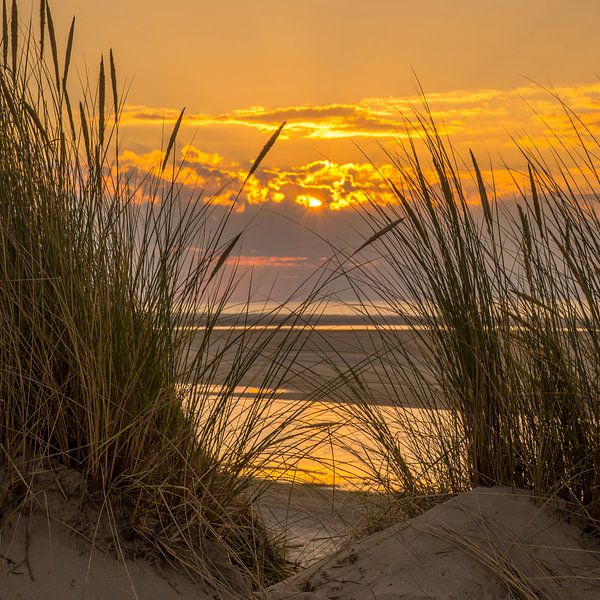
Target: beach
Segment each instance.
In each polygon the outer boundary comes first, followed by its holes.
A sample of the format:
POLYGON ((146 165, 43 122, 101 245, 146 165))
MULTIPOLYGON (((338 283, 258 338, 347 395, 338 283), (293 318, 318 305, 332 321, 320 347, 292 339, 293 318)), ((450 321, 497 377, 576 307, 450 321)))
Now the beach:
POLYGON ((0 600, 192 600, 415 600, 438 599, 592 600, 600 596, 600 211, 600 84, 578 79, 595 43, 593 10, 573 3, 443 3, 436 7, 379 1, 226 3, 61 0, 55 13, 49 0, 2 2, 0 46, 0 600), (423 59, 435 83, 430 95, 413 66, 423 59), (411 95, 399 87, 401 69, 411 72, 411 95), (139 67, 144 94, 138 96, 131 78, 139 67), (535 84, 554 73, 561 87, 535 84), (190 99, 174 94, 184 85, 190 99))
POLYGON ((540 598, 594 600, 600 591, 600 548, 597 539, 586 535, 569 519, 564 506, 508 488, 477 489, 444 501, 431 499, 432 508, 411 519, 403 519, 375 534, 357 537, 357 525, 364 517, 368 500, 345 493, 299 485, 293 492, 288 484, 275 484, 260 500, 260 509, 276 536, 288 532, 288 555, 299 571, 266 591, 254 592, 217 547, 213 548, 211 567, 221 570, 219 587, 193 581, 156 556, 145 555, 118 532, 110 531, 110 521, 88 510, 81 514, 81 480, 76 473, 59 469, 56 473, 39 473, 36 479, 36 501, 29 513, 15 517, 2 528, 0 543, 3 559, 1 572, 2 588, 0 597, 15 600, 102 600, 109 597, 137 600, 187 599, 260 600, 316 600, 353 598, 396 600, 453 599, 540 598), (72 527, 88 518, 94 538, 85 538, 72 527), (115 532, 123 545, 112 546, 115 532))

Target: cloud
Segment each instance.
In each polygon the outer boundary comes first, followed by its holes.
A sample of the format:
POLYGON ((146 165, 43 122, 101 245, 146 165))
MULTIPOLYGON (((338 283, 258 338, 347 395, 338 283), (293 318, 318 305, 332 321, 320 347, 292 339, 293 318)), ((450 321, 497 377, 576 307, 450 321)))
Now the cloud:
MULTIPOLYGON (((312 140, 371 137, 380 139, 418 137, 423 131, 415 111, 425 116, 424 97, 408 97, 367 98, 355 103, 344 103, 279 107, 274 108, 255 106, 219 114, 191 113, 185 117, 184 124, 189 127, 202 127, 213 126, 253 128, 265 133, 272 131, 284 121, 288 122, 283 137, 312 140)), ((533 84, 509 90, 459 90, 426 94, 428 110, 437 123, 442 134, 485 138, 491 127, 500 133, 514 129, 544 129, 543 120, 562 114, 558 97, 580 116, 596 114, 600 100, 600 83, 566 86, 549 89, 533 84)), ((139 106, 126 106, 121 119, 121 125, 146 125, 159 126, 176 122, 180 111, 139 106)))
POLYGON ((212 167, 216 167, 224 161, 224 158, 218 154, 214 153, 203 152, 192 145, 186 145, 181 151, 184 161, 212 167))
MULTIPOLYGON (((159 168, 164 158, 164 152, 156 150, 145 153, 126 151, 121 154, 120 167, 135 187, 146 190, 158 181, 174 182, 186 188, 191 195, 197 194, 216 203, 227 204, 237 201, 239 211, 244 210, 245 205, 279 204, 286 201, 295 202, 309 209, 322 208, 336 210, 367 201, 369 197, 377 197, 381 200, 394 200, 384 181, 384 174, 391 175, 394 169, 391 165, 384 165, 376 169, 371 163, 338 163, 324 159, 287 168, 273 167, 258 170, 246 183, 242 192, 238 194, 247 172, 236 163, 226 161, 218 155, 207 153, 189 145, 182 149, 180 159, 175 168, 168 166, 162 173, 159 168)), ((146 191, 146 202, 151 195, 146 191)))
MULTIPOLYGON (((356 207, 399 202, 387 183, 390 178, 401 189, 408 188, 403 176, 415 180, 407 138, 416 145, 425 179, 440 192, 431 158, 418 140, 423 134, 423 105, 421 97, 366 98, 358 102, 274 107, 254 106, 219 114, 194 113, 185 117, 180 139, 190 140, 190 128, 200 128, 199 141, 175 146, 175 165, 159 171, 165 154, 146 141, 172 129, 181 111, 140 106, 126 106, 121 122, 137 145, 120 154, 120 167, 129 181, 129 194, 138 204, 159 202, 165 187, 177 183, 176 199, 182 202, 214 202, 216 216, 225 214, 235 201, 227 234, 245 231, 239 246, 240 256, 227 261, 258 270, 269 281, 277 275, 277 285, 284 291, 303 279, 331 250, 359 248, 363 213, 356 207), (288 123, 276 147, 239 192, 262 136, 265 140, 284 121, 288 123), (355 137, 365 150, 375 148, 374 164, 362 156, 349 141, 355 137), (368 138, 382 141, 381 147, 367 142, 368 138)), ((427 94, 428 107, 441 136, 449 135, 455 152, 452 156, 468 203, 477 204, 480 199, 468 152, 474 150, 490 197, 511 201, 529 193, 526 152, 532 160, 547 161, 551 173, 558 173, 557 163, 563 159, 562 173, 573 189, 585 193, 596 180, 592 165, 600 161, 600 153, 592 136, 600 134, 600 83, 547 90, 531 84, 512 90, 464 90, 427 94), (584 149, 573 128, 574 122, 588 147, 584 149)), ((265 294, 272 292, 270 284, 265 284, 265 294)))
MULTIPOLYGON (((239 192, 247 172, 246 167, 231 159, 226 151, 210 152, 193 144, 187 144, 180 149, 175 170, 170 166, 161 174, 158 169, 165 155, 159 150, 123 152, 120 165, 138 182, 143 180, 177 182, 192 196, 226 205, 236 202, 236 212, 242 212, 252 206, 295 204, 299 208, 317 214, 327 211, 337 211, 368 202, 398 202, 388 185, 388 178, 400 184, 403 170, 410 175, 410 162, 399 148, 396 155, 391 152, 375 166, 365 159, 361 161, 326 159, 303 161, 298 150, 293 157, 289 150, 293 141, 309 140, 314 143, 346 137, 366 136, 383 137, 421 136, 429 116, 422 114, 422 98, 367 98, 355 104, 306 105, 274 108, 256 106, 216 115, 192 114, 183 122, 187 125, 254 128, 268 133, 285 120, 289 122, 283 133, 290 142, 280 151, 279 141, 275 161, 270 156, 239 192)), ((547 90, 533 84, 510 90, 461 90, 427 95, 428 106, 440 135, 448 134, 457 153, 457 168, 470 198, 475 202, 477 194, 468 160, 462 164, 460 157, 468 158, 468 150, 474 149, 487 182, 494 182, 497 197, 512 197, 520 192, 514 180, 519 171, 526 172, 526 158, 517 150, 517 145, 534 152, 561 146, 577 158, 578 133, 593 143, 592 136, 600 133, 600 83, 547 90), (496 153, 517 171, 510 172, 499 159, 500 168, 492 172, 488 165, 490 152, 496 153), (582 122, 577 133, 572 128, 579 118, 582 122)), ((176 121, 180 111, 136 106, 127 106, 121 123, 161 125, 176 121)), ((436 176, 425 151, 422 166, 429 181, 435 182, 436 176)), ((136 187, 136 202, 152 201, 145 184, 136 187)), ((580 164, 584 164, 588 157, 580 154, 580 164)))
MULTIPOLYGON (((364 136, 395 137, 404 135, 404 122, 397 114, 372 110, 367 106, 347 104, 333 104, 321 106, 310 105, 270 109, 262 107, 253 107, 216 115, 202 114, 191 114, 186 116, 185 125, 190 127, 231 126, 253 128, 265 133, 275 130, 284 120, 288 123, 284 135, 288 137, 312 139, 331 139, 345 137, 360 137, 364 136)), ((126 106, 120 120, 122 126, 133 125, 153 125, 174 124, 180 114, 176 110, 168 109, 160 110, 139 106, 126 106)))
MULTIPOLYGON (((158 168, 163 158, 163 153, 156 151, 140 154, 129 151, 122 154, 121 167, 134 184, 136 203, 153 202, 159 191, 161 182, 168 184, 175 181, 183 191, 177 192, 192 200, 210 201, 214 204, 229 205, 235 202, 235 209, 239 214, 250 207, 294 205, 312 213, 334 212, 369 203, 381 204, 398 203, 398 199, 389 184, 390 179, 400 189, 406 188, 419 179, 410 165, 386 163, 376 166, 370 163, 338 163, 324 159, 286 168, 276 167, 261 169, 248 179, 242 191, 240 191, 247 172, 235 163, 231 163, 195 149, 186 148, 182 153, 182 159, 175 169, 168 167, 161 173, 158 168), (151 189, 158 190, 153 195, 151 189)), ((492 197, 512 199, 528 186, 527 169, 491 168, 480 161, 481 173, 492 197)), ((467 165, 455 167, 468 202, 479 203, 479 194, 472 169, 467 165)), ((420 167, 426 181, 435 188, 439 179, 435 169, 424 160, 420 167)), ((574 182, 586 176, 592 178, 589 168, 585 173, 578 167, 568 171, 574 182)))
POLYGON ((314 264, 305 256, 269 256, 247 255, 241 255, 237 257, 232 257, 227 260, 229 264, 242 267, 259 268, 310 268, 314 268, 314 264))

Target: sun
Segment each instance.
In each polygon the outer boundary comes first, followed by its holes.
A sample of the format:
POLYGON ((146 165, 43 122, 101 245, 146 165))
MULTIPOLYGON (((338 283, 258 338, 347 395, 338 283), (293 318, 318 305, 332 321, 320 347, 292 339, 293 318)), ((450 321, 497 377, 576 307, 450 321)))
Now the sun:
POLYGON ((300 204, 305 207, 313 209, 320 208, 323 204, 321 200, 312 196, 306 195, 300 195, 296 197, 296 203, 300 204))

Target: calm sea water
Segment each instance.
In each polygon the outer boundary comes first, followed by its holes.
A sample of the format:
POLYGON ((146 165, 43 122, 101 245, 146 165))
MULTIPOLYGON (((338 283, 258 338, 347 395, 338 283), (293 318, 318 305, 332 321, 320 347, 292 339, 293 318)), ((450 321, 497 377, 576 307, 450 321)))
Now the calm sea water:
MULTIPOLYGON (((261 477, 274 476, 345 487, 362 486, 376 471, 385 472, 388 464, 382 444, 377 442, 372 428, 365 427, 365 410, 358 418, 359 407, 365 405, 373 408, 387 429, 386 435, 409 461, 417 443, 423 445, 422 456, 436 455, 441 435, 433 427, 445 427, 452 417, 441 408, 440 392, 433 383, 439 379, 438 367, 427 348, 430 332, 418 315, 405 306, 401 306, 402 318, 380 306, 373 322, 357 314, 359 307, 336 306, 322 312, 318 319, 309 319, 303 324, 290 324, 277 319, 265 322, 258 317, 264 306, 240 316, 233 308, 211 334, 209 353, 224 355, 220 367, 201 391, 213 402, 218 401, 224 386, 229 386, 227 376, 241 356, 250 357, 257 351, 260 357, 246 370, 231 392, 231 436, 237 436, 236 427, 243 427, 245 416, 258 408, 262 416, 257 436, 266 436, 288 419, 291 411, 303 408, 286 426, 287 442, 261 456, 261 477), (419 432, 418 440, 409 440, 410 430, 419 432), (422 410, 424 397, 430 410, 422 410)), ((196 347, 200 346, 206 329, 200 322, 188 326, 196 347)))
MULTIPOLYGON (((358 318, 337 312, 307 326, 280 326, 276 324, 229 324, 216 327, 211 335, 210 352, 214 355, 224 351, 221 367, 211 382, 197 392, 217 403, 221 394, 229 384, 227 377, 230 368, 239 357, 239 352, 250 354, 260 347, 260 357, 230 392, 232 396, 230 421, 231 435, 235 437, 252 410, 261 410, 260 434, 263 438, 287 420, 292 411, 303 409, 284 427, 289 440, 274 451, 269 447, 261 457, 260 475, 345 487, 364 486, 374 470, 387 468, 373 439, 358 422, 351 409, 362 401, 375 405, 394 437, 403 435, 399 421, 408 418, 416 423, 425 422, 426 416, 414 403, 398 375, 402 368, 402 352, 391 350, 400 345, 409 351, 416 362, 422 361, 423 373, 427 371, 426 358, 412 326, 399 322, 390 323, 384 332, 358 318), (375 460, 370 468, 364 465, 375 460), (287 348, 282 357, 281 347, 287 348)), ((205 328, 191 325, 196 349, 202 344, 205 328)))

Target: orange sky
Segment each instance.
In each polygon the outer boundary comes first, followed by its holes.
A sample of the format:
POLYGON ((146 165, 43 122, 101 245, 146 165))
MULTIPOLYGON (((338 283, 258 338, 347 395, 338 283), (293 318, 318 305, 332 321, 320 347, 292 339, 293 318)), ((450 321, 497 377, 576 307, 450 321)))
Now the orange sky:
MULTIPOLYGON (((551 87, 596 131, 600 125, 600 81, 596 75, 600 44, 600 3, 596 0, 433 0, 426 2, 395 0, 223 0, 212 2, 188 0, 105 0, 101 2, 62 0, 52 3, 55 22, 62 24, 63 38, 72 14, 77 18, 75 63, 95 76, 100 53, 114 48, 121 82, 129 87, 123 119, 124 163, 131 169, 150 170, 159 163, 162 128, 170 131, 182 106, 187 109, 177 152, 184 161, 180 179, 186 185, 215 190, 230 179, 240 179, 274 128, 287 119, 285 132, 246 191, 243 207, 254 218, 258 206, 268 209, 244 241, 243 265, 255 264, 267 274, 296 281, 327 253, 319 241, 288 221, 287 216, 342 241, 344 223, 351 219, 347 205, 363 201, 365 191, 387 198, 380 178, 356 144, 388 175, 394 174, 376 143, 391 148, 406 135, 405 118, 412 119, 412 106, 420 107, 413 70, 419 76, 436 119, 463 156, 471 147, 484 164, 500 169, 505 161, 517 170, 524 166, 511 137, 547 146, 552 133, 567 136, 567 121, 552 96, 531 81, 551 87)), ((499 193, 512 194, 510 179, 498 172, 499 193)))

